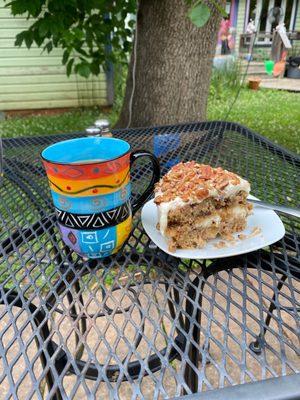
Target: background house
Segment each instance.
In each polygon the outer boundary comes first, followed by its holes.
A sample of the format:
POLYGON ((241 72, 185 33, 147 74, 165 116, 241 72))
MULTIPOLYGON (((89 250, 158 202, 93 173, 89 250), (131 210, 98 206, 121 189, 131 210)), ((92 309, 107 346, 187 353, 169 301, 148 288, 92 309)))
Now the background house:
POLYGON ((68 78, 65 69, 61 62, 63 50, 55 48, 49 55, 34 45, 29 51, 24 45, 20 48, 14 46, 15 35, 31 24, 25 17, 13 17, 5 6, 4 0, 0 0, 0 111, 14 110, 43 109, 101 105, 108 105, 112 103, 113 97, 111 76, 107 76, 103 73, 98 77, 87 79, 78 76, 74 74, 68 78))
POLYGON ((275 24, 270 23, 268 16, 273 7, 280 7, 283 13, 282 18, 285 24, 287 31, 300 31, 300 0, 232 0, 226 2, 226 10, 230 17, 230 21, 231 25, 234 29, 235 41, 235 52, 238 53, 241 35, 245 33, 250 18, 252 18, 255 24, 257 32, 261 34, 257 37, 256 44, 267 48, 271 46, 270 38, 268 36, 272 31, 275 26, 275 24))
MULTIPOLYGON (((112 74, 102 74, 98 77, 85 79, 74 74, 68 78, 61 62, 63 50, 55 48, 49 55, 34 45, 29 51, 24 45, 20 48, 14 46, 15 35, 31 24, 24 16, 13 17, 5 6, 4 0, 0 0, 0 111, 27 110, 77 107, 98 105, 103 106, 113 104, 113 89, 112 74)), ((226 2, 226 10, 230 18, 230 23, 233 29, 235 54, 239 53, 242 35, 246 32, 246 27, 251 17, 254 21, 257 29, 260 33, 256 41, 256 46, 263 50, 271 47, 270 34, 275 26, 268 20, 268 14, 273 7, 281 7, 285 24, 288 31, 298 31, 300 36, 300 0, 231 0, 226 2)), ((220 44, 216 53, 220 53, 220 44)), ((247 53, 248 44, 244 48, 247 53)), ((300 39, 298 43, 300 48, 300 39)))

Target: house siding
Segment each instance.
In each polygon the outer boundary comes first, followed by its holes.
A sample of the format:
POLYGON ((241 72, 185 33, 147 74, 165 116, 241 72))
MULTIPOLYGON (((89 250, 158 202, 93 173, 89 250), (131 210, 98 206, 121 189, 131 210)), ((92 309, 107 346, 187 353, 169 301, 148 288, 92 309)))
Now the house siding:
POLYGON ((246 0, 239 0, 238 9, 237 21, 236 28, 236 40, 235 47, 237 53, 239 49, 240 34, 241 35, 244 31, 245 18, 246 8, 246 0))
POLYGON ((300 0, 298 0, 297 9, 296 20, 295 27, 296 32, 297 30, 300 31, 300 0))
POLYGON ((0 111, 13 110, 88 106, 99 105, 107 105, 107 87, 105 74, 101 73, 99 77, 95 77, 88 79, 83 78, 73 74, 67 78, 65 67, 61 64, 63 49, 55 49, 49 54, 34 46, 29 50, 24 46, 20 47, 14 47, 14 42, 16 34, 29 26, 32 22, 27 21, 25 17, 19 16, 15 18, 10 14, 9 9, 4 7, 4 1, 0 0, 0 111))

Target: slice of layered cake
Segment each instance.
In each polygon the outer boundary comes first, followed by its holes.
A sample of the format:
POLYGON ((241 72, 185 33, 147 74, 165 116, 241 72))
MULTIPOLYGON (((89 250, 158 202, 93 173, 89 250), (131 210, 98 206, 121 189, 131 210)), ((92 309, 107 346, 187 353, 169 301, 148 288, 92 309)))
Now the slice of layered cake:
POLYGON ((155 202, 158 208, 158 228, 163 236, 168 240, 170 250, 174 251, 178 248, 183 249, 204 247, 207 241, 219 236, 230 239, 232 234, 245 229, 247 216, 251 213, 252 205, 246 200, 250 190, 250 186, 248 182, 237 175, 221 168, 214 168, 210 166, 191 161, 184 163, 180 163, 175 166, 160 180, 155 189, 155 202))

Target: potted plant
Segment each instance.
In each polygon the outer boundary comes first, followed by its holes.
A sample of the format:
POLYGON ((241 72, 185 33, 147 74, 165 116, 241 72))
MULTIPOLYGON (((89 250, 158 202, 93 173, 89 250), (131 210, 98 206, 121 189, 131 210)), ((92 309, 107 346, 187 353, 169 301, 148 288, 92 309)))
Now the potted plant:
POLYGON ((250 77, 248 81, 248 85, 250 89, 254 90, 258 90, 261 82, 261 78, 257 77, 253 77, 255 76, 251 77, 250 77))

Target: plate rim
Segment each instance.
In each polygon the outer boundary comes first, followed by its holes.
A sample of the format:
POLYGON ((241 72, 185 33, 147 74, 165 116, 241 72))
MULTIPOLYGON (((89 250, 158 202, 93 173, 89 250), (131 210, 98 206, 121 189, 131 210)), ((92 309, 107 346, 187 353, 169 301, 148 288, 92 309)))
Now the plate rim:
MULTIPOLYGON (((193 256, 194 257, 183 255, 179 255, 177 251, 186 251, 193 250, 191 251, 202 250, 200 249, 180 249, 173 252, 168 251, 164 249, 156 243, 148 232, 147 228, 144 223, 144 219, 143 215, 145 214, 145 209, 154 203, 154 198, 150 198, 143 206, 141 212, 141 220, 143 228, 149 238, 159 249, 167 254, 177 258, 184 259, 200 260, 224 258, 238 256, 243 254, 247 254, 261 249, 274 243, 280 240, 284 237, 286 232, 285 227, 281 219, 275 211, 270 209, 265 209, 265 211, 273 213, 279 221, 280 225, 280 235, 279 239, 275 240, 266 240, 263 245, 259 247, 255 246, 253 249, 247 250, 241 250, 229 255, 216 254, 212 257, 205 257, 201 256, 197 257, 193 256)), ((250 194, 249 194, 248 198, 258 200, 260 199, 250 194)), ((258 205, 254 205, 254 208, 260 207, 258 205)), ((165 240, 162 235, 158 232, 159 235, 165 240)))

